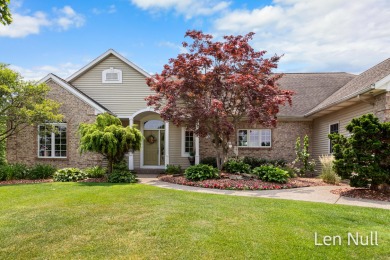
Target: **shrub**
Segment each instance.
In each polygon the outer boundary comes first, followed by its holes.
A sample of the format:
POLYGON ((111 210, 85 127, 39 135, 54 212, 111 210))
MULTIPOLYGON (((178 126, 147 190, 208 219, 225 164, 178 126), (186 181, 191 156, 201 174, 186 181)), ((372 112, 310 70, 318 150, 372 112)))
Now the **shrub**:
POLYGON ((135 183, 137 182, 135 173, 127 169, 125 170, 114 169, 112 173, 110 174, 108 178, 108 182, 113 183, 135 183))
POLYGON ((251 157, 245 156, 242 161, 247 164, 251 166, 252 169, 264 165, 272 165, 278 167, 285 167, 287 163, 287 161, 283 159, 268 160, 268 159, 253 157, 251 157))
POLYGON ((271 165, 262 165, 264 166, 257 167, 253 169, 252 173, 258 176, 261 180, 271 182, 286 183, 288 180, 289 176, 287 171, 281 169, 271 165))
POLYGON ((56 167, 53 166, 48 164, 37 164, 33 167, 32 167, 28 178, 31 179, 44 179, 51 178, 56 171, 57 170, 56 167))
POLYGON ((324 155, 320 157, 319 158, 320 162, 322 166, 320 177, 324 182, 331 184, 337 184, 339 183, 341 178, 336 174, 333 168, 334 162, 333 164, 334 158, 334 157, 330 155, 324 155))
POLYGON ((215 168, 217 168, 217 162, 216 157, 206 157, 200 160, 200 164, 204 164, 212 166, 215 168))
POLYGON ((296 170, 290 165, 287 164, 283 167, 280 168, 286 171, 287 171, 288 176, 290 177, 288 178, 295 178, 297 177, 296 170))
POLYGON ((17 164, 9 164, 1 165, 0 168, 0 179, 3 180, 12 180, 23 179, 27 179, 30 173, 30 168, 28 168, 25 164, 19 163, 15 163, 17 164))
POLYGON ((218 171, 219 170, 209 165, 201 164, 200 164, 188 167, 185 171, 185 177, 190 180, 194 180, 194 181, 210 179, 219 177, 218 171))
POLYGON ((113 164, 113 169, 123 171, 129 170, 128 165, 126 160, 122 159, 120 162, 113 164))
POLYGON ((251 169, 250 165, 243 162, 243 161, 235 159, 229 159, 223 166, 224 170, 228 172, 229 173, 250 173, 251 169))
POLYGON ((315 163, 314 159, 310 159, 309 146, 309 138, 306 134, 303 141, 303 148, 301 145, 301 141, 299 136, 296 141, 295 148, 296 158, 293 163, 298 165, 298 173, 301 175, 306 175, 311 172, 313 172, 315 167, 315 163))
POLYGON ((77 181, 82 180, 87 178, 87 175, 81 170, 77 168, 64 168, 59 170, 54 173, 53 180, 59 182, 66 182, 77 181))
POLYGON ((95 167, 91 167, 84 169, 84 171, 87 175, 87 177, 92 178, 103 178, 106 173, 106 169, 105 169, 100 166, 93 166, 95 167))
POLYGON ((170 174, 180 174, 182 173, 182 169, 180 165, 173 165, 169 164, 171 165, 167 165, 165 172, 165 173, 170 174))
POLYGON ((346 127, 351 136, 347 137, 340 134, 329 134, 332 143, 333 153, 335 157, 334 168, 337 174, 344 178, 351 179, 350 186, 357 187, 370 185, 370 189, 375 190, 380 188, 381 184, 390 183, 390 122, 385 122, 381 123, 378 118, 371 114, 367 114, 358 118, 354 118, 346 127))

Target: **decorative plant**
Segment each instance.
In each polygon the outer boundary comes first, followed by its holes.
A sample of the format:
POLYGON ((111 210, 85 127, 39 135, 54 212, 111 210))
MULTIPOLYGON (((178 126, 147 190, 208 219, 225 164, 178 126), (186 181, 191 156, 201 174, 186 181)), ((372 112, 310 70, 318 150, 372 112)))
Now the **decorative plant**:
POLYGON ((294 165, 298 164, 297 170, 299 175, 306 175, 309 173, 314 171, 316 165, 314 159, 310 160, 309 145, 309 137, 305 134, 303 145, 303 147, 301 147, 301 141, 299 136, 296 141, 295 148, 296 158, 293 163, 294 165))
POLYGON ((113 169, 113 165, 122 161, 125 154, 131 150, 140 150, 142 139, 142 135, 140 131, 134 127, 123 127, 120 119, 107 113, 105 113, 97 116, 96 122, 91 124, 84 123, 80 124, 79 131, 81 135, 80 144, 80 151, 83 152, 90 151, 102 154, 108 161, 108 173, 110 174, 113 169))
POLYGON ((319 158, 322 168, 321 166, 321 172, 320 177, 324 182, 332 184, 337 184, 339 183, 341 178, 336 173, 333 168, 334 164, 334 159, 333 155, 324 155, 319 158))
POLYGON ((180 54, 175 58, 170 59, 161 73, 149 78, 146 82, 154 93, 146 98, 148 105, 154 107, 163 119, 171 121, 175 126, 182 126, 193 130, 195 135, 202 137, 210 136, 217 160, 217 166, 220 170, 226 160, 229 150, 229 145, 235 138, 238 123, 245 119, 252 124, 261 124, 265 126, 275 126, 280 106, 291 102, 292 91, 278 89, 277 81, 283 74, 273 73, 273 69, 277 68, 280 57, 276 55, 269 58, 264 58, 265 51, 256 51, 249 43, 255 33, 249 33, 243 36, 224 36, 222 41, 213 41, 213 36, 196 30, 190 30, 185 34, 192 42, 183 42, 183 47, 188 48, 189 52, 180 54))
POLYGON ((335 158, 334 165, 335 172, 343 178, 350 179, 350 185, 354 187, 364 187, 369 186, 374 190, 378 189, 381 184, 390 184, 390 122, 381 123, 378 118, 372 114, 368 114, 354 119, 348 124, 346 128, 350 133, 350 137, 345 137, 340 134, 330 134, 329 136, 333 145, 333 153, 335 158))

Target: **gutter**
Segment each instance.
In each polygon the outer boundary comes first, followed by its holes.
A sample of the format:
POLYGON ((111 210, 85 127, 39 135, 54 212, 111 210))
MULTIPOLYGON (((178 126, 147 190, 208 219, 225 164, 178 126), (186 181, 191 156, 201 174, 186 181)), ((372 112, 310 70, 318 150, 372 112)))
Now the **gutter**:
POLYGON ((320 111, 330 107, 336 105, 353 98, 356 97, 360 97, 360 95, 365 93, 371 90, 375 89, 375 84, 371 84, 370 86, 365 88, 361 90, 348 95, 347 95, 341 99, 333 102, 329 104, 324 107, 309 112, 304 115, 304 117, 307 117, 312 115, 320 111))

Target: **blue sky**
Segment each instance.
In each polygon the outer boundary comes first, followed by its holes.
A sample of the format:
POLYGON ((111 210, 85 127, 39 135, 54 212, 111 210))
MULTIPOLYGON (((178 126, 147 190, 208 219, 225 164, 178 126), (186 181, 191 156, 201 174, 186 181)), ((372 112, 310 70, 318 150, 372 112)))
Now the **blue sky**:
POLYGON ((342 71, 358 73, 390 57, 390 0, 363 0, 355 1, 333 0, 320 0, 226 1, 200 0, 123 0, 91 1, 39 0, 10 0, 14 21, 11 26, 0 26, 0 62, 10 64, 13 69, 17 70, 27 79, 39 79, 51 72, 65 78, 110 48, 114 49, 150 73, 160 72, 169 59, 186 50, 180 47, 187 29, 197 29, 214 35, 217 39, 226 34, 244 34, 252 31, 256 33, 252 45, 258 50, 267 50, 270 55, 275 54, 284 55, 280 63, 279 71, 288 72, 309 72, 342 71))

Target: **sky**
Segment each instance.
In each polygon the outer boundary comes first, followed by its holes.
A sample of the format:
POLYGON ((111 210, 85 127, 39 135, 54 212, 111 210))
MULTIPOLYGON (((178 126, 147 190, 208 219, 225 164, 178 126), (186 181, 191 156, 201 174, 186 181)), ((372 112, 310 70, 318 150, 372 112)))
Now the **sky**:
POLYGON ((70 0, 11 0, 11 12, 13 16, 13 23, 9 26, 0 25, 0 62, 9 64, 11 68, 18 71, 26 80, 38 80, 50 73, 66 78, 109 49, 114 49, 149 73, 160 73, 168 60, 187 50, 182 47, 186 30, 196 29, 213 35, 216 40, 221 40, 224 35, 243 35, 253 31, 255 35, 251 43, 256 50, 267 50, 266 56, 283 55, 277 72, 337 72, 342 71, 357 74, 390 57, 390 0, 360 0, 356 1, 334 0, 297 0, 249 1, 227 0, 223 1, 205 0, 103 0, 90 1, 70 0))

